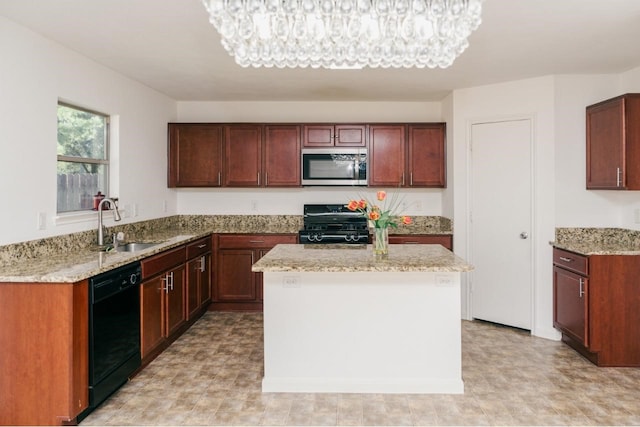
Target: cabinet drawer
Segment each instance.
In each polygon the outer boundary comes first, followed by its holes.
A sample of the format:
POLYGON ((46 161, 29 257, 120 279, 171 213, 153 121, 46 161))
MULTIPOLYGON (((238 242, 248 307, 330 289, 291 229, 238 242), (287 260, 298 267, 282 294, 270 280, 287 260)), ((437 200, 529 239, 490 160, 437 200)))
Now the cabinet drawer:
POLYGON ((554 248, 553 257, 553 263, 566 269, 576 272, 585 276, 588 276, 588 257, 571 252, 556 248, 554 248))
POLYGON ((145 279, 170 269, 178 265, 183 264, 186 260, 186 252, 185 245, 177 248, 163 252, 159 254, 144 260, 141 262, 142 274, 142 278, 145 279))
POLYGON ((207 252, 211 251, 211 237, 205 237, 189 244, 186 247, 187 255, 186 253, 187 259, 194 258, 207 252))
POLYGON ((389 235, 389 243, 394 244, 439 244, 448 249, 452 250, 452 235, 389 235))
POLYGON ((291 234, 222 234, 218 236, 219 249, 238 248, 271 248, 278 244, 297 244, 297 235, 291 234))

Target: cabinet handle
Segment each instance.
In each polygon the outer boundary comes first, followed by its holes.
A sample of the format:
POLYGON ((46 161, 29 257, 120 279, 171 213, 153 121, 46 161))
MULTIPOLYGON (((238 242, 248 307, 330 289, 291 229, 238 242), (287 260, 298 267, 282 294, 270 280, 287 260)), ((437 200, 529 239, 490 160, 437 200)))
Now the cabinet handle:
POLYGON ((403 171, 401 178, 401 185, 404 186, 405 184, 405 175, 403 171))
POLYGON ((249 244, 250 243, 264 243, 264 241, 260 240, 250 240, 249 244))
POLYGON ((620 167, 617 168, 616 177, 616 187, 620 187, 621 185, 621 179, 622 171, 620 167))
POLYGON ((413 186, 413 174, 414 173, 410 172, 410 186, 413 186))
POLYGON ((200 269, 201 272, 205 272, 205 256, 201 256, 200 261, 201 264, 200 269))
POLYGON ((582 278, 580 278, 579 283, 579 297, 581 298, 583 297, 585 292, 584 291, 584 279, 582 278))
POLYGON ((199 247, 197 248, 200 248, 201 249, 206 247, 206 244, 202 244, 197 246, 199 247))
POLYGON ((260 186, 260 172, 258 172, 257 175, 257 186, 260 186))
POLYGON ((174 289, 174 272, 170 272, 169 275, 170 290, 173 291, 174 289))
POLYGON ((268 174, 269 173, 265 172, 265 187, 269 186, 268 185, 268 174))
POLYGON ((218 172, 218 186, 221 186, 221 172, 218 172))
POLYGON ((406 241, 402 243, 406 244, 417 244, 420 242, 414 241, 406 241))
POLYGON ((162 285, 162 290, 166 293, 170 292, 169 291, 169 275, 167 274, 164 275, 166 276, 161 279, 164 283, 163 287, 162 285))
POLYGON ((565 257, 561 257, 563 256, 559 257, 560 260, 566 262, 573 262, 573 259, 565 257))

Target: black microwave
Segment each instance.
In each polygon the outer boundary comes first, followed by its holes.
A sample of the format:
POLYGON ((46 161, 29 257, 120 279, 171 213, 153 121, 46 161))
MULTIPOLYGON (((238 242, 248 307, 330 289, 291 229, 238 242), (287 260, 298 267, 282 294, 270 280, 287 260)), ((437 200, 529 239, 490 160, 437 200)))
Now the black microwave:
POLYGON ((367 148, 324 148, 303 149, 301 156, 302 161, 301 168, 302 173, 301 182, 302 186, 366 186, 368 182, 367 179, 367 148))

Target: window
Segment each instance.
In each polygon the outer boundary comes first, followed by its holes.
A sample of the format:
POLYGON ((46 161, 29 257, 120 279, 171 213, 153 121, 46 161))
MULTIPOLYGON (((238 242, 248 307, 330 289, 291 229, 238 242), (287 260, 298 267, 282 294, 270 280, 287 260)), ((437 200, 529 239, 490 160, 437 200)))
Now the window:
POLYGON ((93 197, 99 191, 108 196, 109 142, 109 117, 104 114, 61 103, 59 103, 57 113, 58 122, 57 141, 57 213, 86 210, 91 210, 93 206, 93 197))

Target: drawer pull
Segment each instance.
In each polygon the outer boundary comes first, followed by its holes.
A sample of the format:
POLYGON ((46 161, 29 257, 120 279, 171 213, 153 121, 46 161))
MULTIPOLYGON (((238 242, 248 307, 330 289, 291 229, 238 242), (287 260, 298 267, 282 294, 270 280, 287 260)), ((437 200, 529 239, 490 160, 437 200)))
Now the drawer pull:
POLYGON ((260 240, 250 240, 250 243, 264 243, 264 241, 260 240))
POLYGON ((199 247, 197 248, 200 248, 201 249, 206 247, 206 244, 202 244, 197 246, 199 247))
POLYGON ((584 291, 584 279, 580 278, 579 285, 579 297, 581 298, 583 297, 585 292, 584 291))
POLYGON ((573 262, 573 259, 565 257, 559 257, 560 260, 566 262, 573 262))

